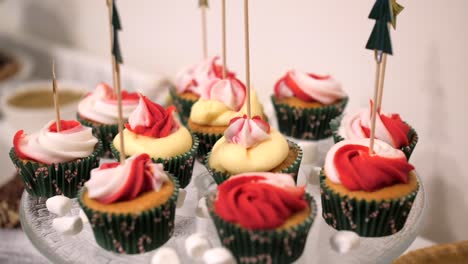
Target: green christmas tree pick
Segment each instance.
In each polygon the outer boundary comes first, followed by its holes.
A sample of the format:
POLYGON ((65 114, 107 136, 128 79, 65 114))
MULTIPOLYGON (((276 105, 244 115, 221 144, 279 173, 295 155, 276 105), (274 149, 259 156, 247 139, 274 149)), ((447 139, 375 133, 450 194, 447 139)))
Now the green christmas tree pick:
POLYGON ((112 0, 112 18, 113 38, 112 53, 116 59, 117 63, 121 64, 123 63, 123 59, 120 48, 119 41, 118 32, 123 29, 122 28, 120 18, 116 4, 116 0, 112 0))

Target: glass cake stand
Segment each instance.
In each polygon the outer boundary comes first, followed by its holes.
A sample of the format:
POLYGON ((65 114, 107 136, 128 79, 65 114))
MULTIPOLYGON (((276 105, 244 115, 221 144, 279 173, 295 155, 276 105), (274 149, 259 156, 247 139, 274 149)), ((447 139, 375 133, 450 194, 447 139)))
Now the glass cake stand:
MULTIPOLYGON (((326 224, 321 216, 321 207, 319 186, 313 182, 307 186, 307 190, 314 196, 318 206, 318 213, 313 226, 309 234, 308 240, 303 254, 297 263, 390 263, 407 249, 417 236, 424 209, 425 199, 424 187, 421 185, 405 226, 401 231, 394 235, 381 238, 361 238, 359 247, 346 254, 339 254, 332 249, 329 242, 331 237, 338 232, 326 224)), ((45 199, 35 199, 24 191, 21 202, 21 221, 23 229, 34 246, 47 258, 54 263, 83 263, 87 264, 102 263, 150 263, 153 252, 139 255, 120 255, 103 250, 95 242, 90 225, 85 223, 82 233, 74 236, 64 236, 54 230, 51 225, 55 216, 49 213, 45 205, 45 199)), ((187 195, 184 206, 176 210, 175 231, 173 236, 164 246, 174 248, 178 253, 182 263, 202 263, 189 258, 185 252, 184 245, 185 239, 196 231, 208 234, 211 244, 218 247, 220 243, 211 220, 194 216, 198 199, 215 186, 203 166, 196 164, 193 181, 187 188, 187 195)), ((306 176, 314 174, 314 168, 310 166, 303 166, 300 171, 299 180, 300 185, 306 182, 306 176)), ((71 215, 77 215, 79 211, 78 202, 74 199, 71 215)))

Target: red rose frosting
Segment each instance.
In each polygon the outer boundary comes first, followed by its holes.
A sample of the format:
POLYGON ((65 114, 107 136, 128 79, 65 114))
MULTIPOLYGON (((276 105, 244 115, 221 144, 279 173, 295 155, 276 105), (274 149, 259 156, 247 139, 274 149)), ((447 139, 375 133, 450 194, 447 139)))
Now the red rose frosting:
MULTIPOLYGON (((396 148, 401 148, 409 145, 408 139, 408 135, 410 128, 408 125, 403 122, 399 114, 387 114, 383 113, 378 109, 376 120, 375 137, 386 142, 396 148)), ((349 139, 370 138, 371 117, 371 113, 373 106, 372 100, 370 103, 370 110, 361 110, 355 113, 345 115, 342 121, 339 133, 344 138, 349 139)))
POLYGON ((137 134, 157 138, 163 138, 175 132, 179 127, 179 125, 174 118, 172 114, 175 110, 175 106, 171 106, 166 109, 160 105, 151 101, 146 96, 141 96, 138 106, 131 114, 129 118, 129 123, 125 125, 127 129, 137 134))
MULTIPOLYGON (((214 80, 218 80, 222 78, 223 70, 223 66, 216 63, 220 57, 216 56, 205 60, 200 63, 189 68, 181 72, 177 77, 176 86, 179 93, 186 92, 192 92, 198 95, 201 95, 206 87, 214 80)), ((234 73, 227 71, 227 78, 235 77, 234 73)))
POLYGON ((243 117, 239 117, 233 118, 230 122, 229 127, 225 131, 224 135, 228 142, 241 145, 246 148, 249 148, 256 145, 261 142, 269 138, 270 127, 268 123, 260 118, 258 115, 250 119, 245 114, 243 117))
POLYGON ((375 154, 369 154, 369 139, 361 139, 359 140, 344 140, 333 146, 328 153, 326 157, 324 169, 327 176, 332 182, 344 185, 348 190, 355 191, 366 191, 371 192, 400 183, 408 183, 408 174, 415 168, 408 163, 405 154, 400 150, 395 149, 383 141, 375 140, 374 147, 375 154))
POLYGON ((225 79, 212 81, 205 91, 203 91, 201 95, 201 99, 206 100, 215 100, 223 103, 230 109, 235 111, 239 111, 242 107, 245 101, 246 97, 246 88, 244 84, 239 80, 235 78, 227 78, 225 79))
POLYGON ((319 102, 323 104, 331 104, 338 100, 346 97, 346 95, 341 88, 341 86, 335 79, 328 75, 324 76, 310 73, 304 73, 293 70, 290 70, 276 83, 274 90, 276 97, 280 98, 291 97, 295 96, 296 97, 303 101, 310 102, 319 102))
POLYGON ((261 230, 277 228, 281 226, 292 215, 307 208, 307 202, 304 198, 305 191, 304 187, 296 187, 294 181, 290 175, 286 174, 262 173, 247 173, 233 176, 218 187, 218 195, 215 204, 215 210, 218 215, 226 221, 236 223, 247 229, 261 230))
POLYGON ((140 154, 127 159, 123 166, 116 162, 104 164, 99 168, 91 170, 91 179, 85 183, 90 198, 95 199, 104 204, 108 204, 120 201, 126 201, 131 200, 148 191, 159 191, 163 184, 170 180, 164 170, 162 164, 153 163, 149 155, 145 154, 140 154))

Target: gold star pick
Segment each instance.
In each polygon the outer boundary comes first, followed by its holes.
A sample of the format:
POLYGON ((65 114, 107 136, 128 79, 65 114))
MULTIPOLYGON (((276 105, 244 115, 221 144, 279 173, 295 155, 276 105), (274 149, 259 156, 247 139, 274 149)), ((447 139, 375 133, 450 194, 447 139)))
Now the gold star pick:
POLYGON ((199 0, 199 7, 203 7, 207 8, 209 7, 208 0, 199 0))
POLYGON ((396 0, 392 0, 390 1, 391 9, 390 7, 391 13, 391 23, 393 28, 396 29, 396 24, 397 16, 403 11, 404 7, 398 3, 397 4, 396 0))

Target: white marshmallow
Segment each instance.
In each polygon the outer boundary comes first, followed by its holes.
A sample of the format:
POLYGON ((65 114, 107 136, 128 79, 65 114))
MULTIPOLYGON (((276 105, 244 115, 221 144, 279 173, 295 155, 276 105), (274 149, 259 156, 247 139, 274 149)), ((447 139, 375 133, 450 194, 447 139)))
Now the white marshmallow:
POLYGON ((67 197, 61 195, 55 196, 54 196, 46 200, 46 206, 49 211, 50 212, 55 214, 59 216, 63 216, 67 214, 71 209, 72 205, 71 200, 67 197))
POLYGON ((196 210, 196 216, 202 218, 209 218, 209 212, 206 203, 206 198, 204 197, 202 197, 198 202, 196 210))
POLYGON ((350 231, 340 231, 333 235, 330 239, 330 244, 332 249, 337 252, 341 254, 343 254, 347 253, 352 250, 358 248, 360 244, 360 239, 359 235, 354 232, 350 231))
POLYGON ((64 235, 75 235, 81 232, 83 228, 83 223, 80 217, 78 216, 68 216, 70 217, 64 216, 66 217, 61 217, 53 219, 52 225, 55 230, 63 234, 64 235))
POLYGON ((178 198, 177 200, 176 207, 179 208, 183 207, 184 203, 187 193, 187 191, 181 188, 180 187, 179 192, 178 198))
POLYGON ((196 260, 201 259, 206 251, 211 248, 211 245, 206 235, 202 233, 195 233, 191 235, 185 240, 185 245, 186 251, 189 256, 190 257, 196 259, 196 260))
POLYGON ((175 250, 171 248, 165 247, 161 247, 163 248, 158 249, 152 257, 151 262, 151 264, 180 264, 180 261, 178 256, 175 250))
POLYGON ((321 167, 316 167, 314 166, 310 168, 310 172, 307 176, 307 178, 308 184, 315 185, 319 185, 319 183, 320 173, 322 169, 321 167))
POLYGON ((79 217, 80 217, 83 223, 89 223, 89 221, 86 215, 82 209, 80 209, 79 213, 79 217))
POLYGON ((218 247, 220 248, 215 248, 207 250, 204 254, 203 256, 203 260, 205 264, 236 264, 236 262, 234 258, 229 250, 223 247, 218 247))

